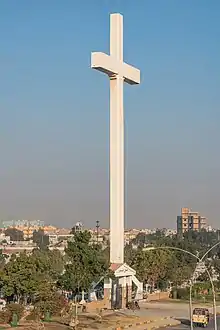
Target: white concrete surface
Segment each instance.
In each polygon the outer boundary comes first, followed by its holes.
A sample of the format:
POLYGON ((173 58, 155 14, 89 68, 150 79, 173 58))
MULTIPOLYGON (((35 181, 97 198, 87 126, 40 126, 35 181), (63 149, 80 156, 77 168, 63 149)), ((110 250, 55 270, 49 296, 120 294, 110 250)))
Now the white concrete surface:
POLYGON ((113 264, 124 264, 124 120, 123 97, 123 83, 126 82, 130 84, 140 84, 140 71, 137 69, 123 62, 123 15, 116 13, 110 15, 110 55, 98 52, 92 53, 91 56, 91 67, 107 74, 110 79, 110 262, 113 264))

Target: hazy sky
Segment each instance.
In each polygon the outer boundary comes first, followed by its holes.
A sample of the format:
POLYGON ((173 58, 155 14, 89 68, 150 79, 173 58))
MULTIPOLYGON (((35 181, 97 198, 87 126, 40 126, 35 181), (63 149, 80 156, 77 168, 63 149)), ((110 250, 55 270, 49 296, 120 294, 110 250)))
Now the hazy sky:
POLYGON ((140 68, 142 75, 141 86, 125 86, 126 146, 126 227, 175 227, 177 214, 182 206, 188 206, 208 217, 211 224, 215 227, 219 225, 220 167, 219 140, 220 136, 220 0, 45 0, 0 0, 0 135, 1 160, 0 165, 0 219, 39 219, 61 226, 70 226, 80 219, 87 226, 93 226, 98 219, 102 226, 108 227, 108 190, 109 81, 105 75, 90 69, 90 51, 109 51, 109 14, 114 11, 124 14, 124 60, 140 68))

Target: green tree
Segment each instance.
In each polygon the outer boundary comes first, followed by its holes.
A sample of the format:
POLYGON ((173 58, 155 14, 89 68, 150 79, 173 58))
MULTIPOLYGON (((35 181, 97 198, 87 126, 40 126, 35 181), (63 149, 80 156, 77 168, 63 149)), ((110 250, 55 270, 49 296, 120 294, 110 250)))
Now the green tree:
POLYGON ((128 244, 127 244, 124 249, 124 255, 125 261, 128 265, 132 265, 134 259, 136 255, 136 251, 137 250, 133 249, 132 243, 128 244))
POLYGON ((36 266, 37 272, 40 273, 47 275, 52 279, 56 281, 62 273, 63 273, 65 264, 65 260, 64 256, 60 253, 60 251, 56 249, 52 250, 41 250, 35 249, 32 254, 31 259, 32 257, 32 261, 36 266))
POLYGON ((48 312, 54 315, 61 311, 61 310, 64 305, 64 300, 59 293, 58 293, 56 288, 53 283, 51 283, 50 279, 46 278, 45 277, 39 285, 38 292, 36 296, 34 305, 35 309, 38 313, 46 315, 44 313, 48 312))
POLYGON ((189 265, 185 264, 181 265, 176 264, 176 266, 174 267, 172 272, 171 272, 169 277, 171 282, 173 282, 174 286, 176 286, 176 287, 189 280, 191 277, 193 273, 192 269, 189 265))
POLYGON ((10 236, 10 240, 13 241, 23 241, 24 239, 24 233, 21 231, 15 228, 9 228, 5 230, 5 234, 6 236, 10 236))
POLYGON ((5 266, 3 271, 1 275, 1 282, 2 288, 6 296, 10 296, 15 295, 17 296, 19 301, 29 295, 33 295, 37 290, 39 283, 39 279, 37 275, 36 266, 33 262, 31 258, 25 253, 21 253, 19 257, 13 256, 9 262, 5 266))
POLYGON ((26 253, 22 253, 18 256, 13 256, 10 260, 0 271, 0 286, 3 290, 6 296, 17 296, 19 301, 26 301, 27 297, 32 298, 38 293, 42 282, 46 277, 48 285, 52 282, 53 286, 64 271, 64 259, 59 250, 55 250, 51 251, 47 250, 35 250, 30 256, 26 253))
POLYGON ((41 249, 47 249, 49 245, 49 236, 45 234, 43 229, 39 229, 38 231, 34 231, 33 234, 33 242, 37 244, 37 246, 41 249))
POLYGON ((87 231, 75 233, 74 240, 73 242, 68 242, 68 246, 65 251, 68 261, 65 267, 65 272, 60 278, 59 282, 62 287, 67 290, 71 290, 75 293, 83 291, 87 291, 91 286, 92 282, 98 280, 108 272, 109 264, 105 257, 104 253, 99 245, 90 245, 91 234, 87 231))
POLYGON ((6 259, 6 256, 0 248, 0 270, 3 266, 4 267, 6 259))
POLYGON ((145 283, 149 283, 153 288, 160 280, 168 280, 168 274, 169 274, 173 259, 173 253, 169 251, 160 250, 146 251, 141 250, 143 249, 138 249, 133 260, 130 265, 135 269, 140 280, 141 280, 145 283))
POLYGON ((144 233, 139 233, 132 241, 133 244, 138 246, 140 247, 144 247, 148 240, 147 238, 149 237, 144 233))
MULTIPOLYGON (((143 233, 139 234, 133 242, 141 248, 144 246, 148 246, 157 248, 167 246, 184 250, 192 253, 199 257, 202 257, 204 253, 218 241, 219 236, 219 232, 209 232, 204 229, 198 232, 194 231, 189 231, 183 234, 181 237, 177 235, 171 235, 167 236, 165 230, 158 230, 154 233, 147 235, 143 233)), ((173 250, 172 255, 172 261, 169 266, 165 278, 168 280, 178 285, 189 279, 192 275, 195 269, 198 259, 183 251, 173 250)), ((215 248, 208 254, 206 262, 208 266, 214 266, 216 272, 220 274, 220 246, 215 248)), ((128 263, 132 265, 135 254, 132 250, 128 250, 128 263)), ((148 266, 154 271, 156 264, 151 262, 148 266)), ((141 263, 135 267, 145 267, 141 263)), ((161 264, 161 269, 163 269, 163 261, 161 264)), ((206 279, 205 273, 202 279, 206 279)), ((161 257, 158 257, 160 261, 162 261, 161 257)), ((150 256, 147 257, 150 261, 150 256)), ((159 263, 157 267, 160 267, 159 263)))

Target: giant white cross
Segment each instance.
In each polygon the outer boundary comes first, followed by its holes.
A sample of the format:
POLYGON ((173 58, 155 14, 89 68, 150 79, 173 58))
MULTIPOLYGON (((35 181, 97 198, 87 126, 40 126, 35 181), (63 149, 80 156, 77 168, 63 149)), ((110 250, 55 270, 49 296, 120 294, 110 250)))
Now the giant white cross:
POLYGON ((110 79, 110 263, 124 263, 124 120, 123 97, 123 81, 131 85, 140 83, 140 71, 137 69, 123 62, 123 15, 116 13, 110 15, 110 55, 100 52, 93 52, 91 55, 91 67, 107 74, 110 79))

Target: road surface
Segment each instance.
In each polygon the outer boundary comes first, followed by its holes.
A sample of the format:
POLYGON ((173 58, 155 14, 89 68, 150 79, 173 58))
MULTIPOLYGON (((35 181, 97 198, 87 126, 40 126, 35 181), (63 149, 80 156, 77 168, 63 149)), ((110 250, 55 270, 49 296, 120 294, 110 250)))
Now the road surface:
MULTIPOLYGON (((183 319, 181 320, 182 324, 177 326, 171 327, 161 328, 160 330, 190 330, 190 325, 189 320, 183 319)), ((204 329, 213 329, 214 329, 214 325, 213 320, 210 320, 210 321, 207 328, 204 329)), ((217 326, 219 330, 220 328, 220 317, 218 317, 217 320, 217 326)), ((204 328, 197 327, 195 328, 193 328, 198 330, 200 329, 202 329, 204 328)))

